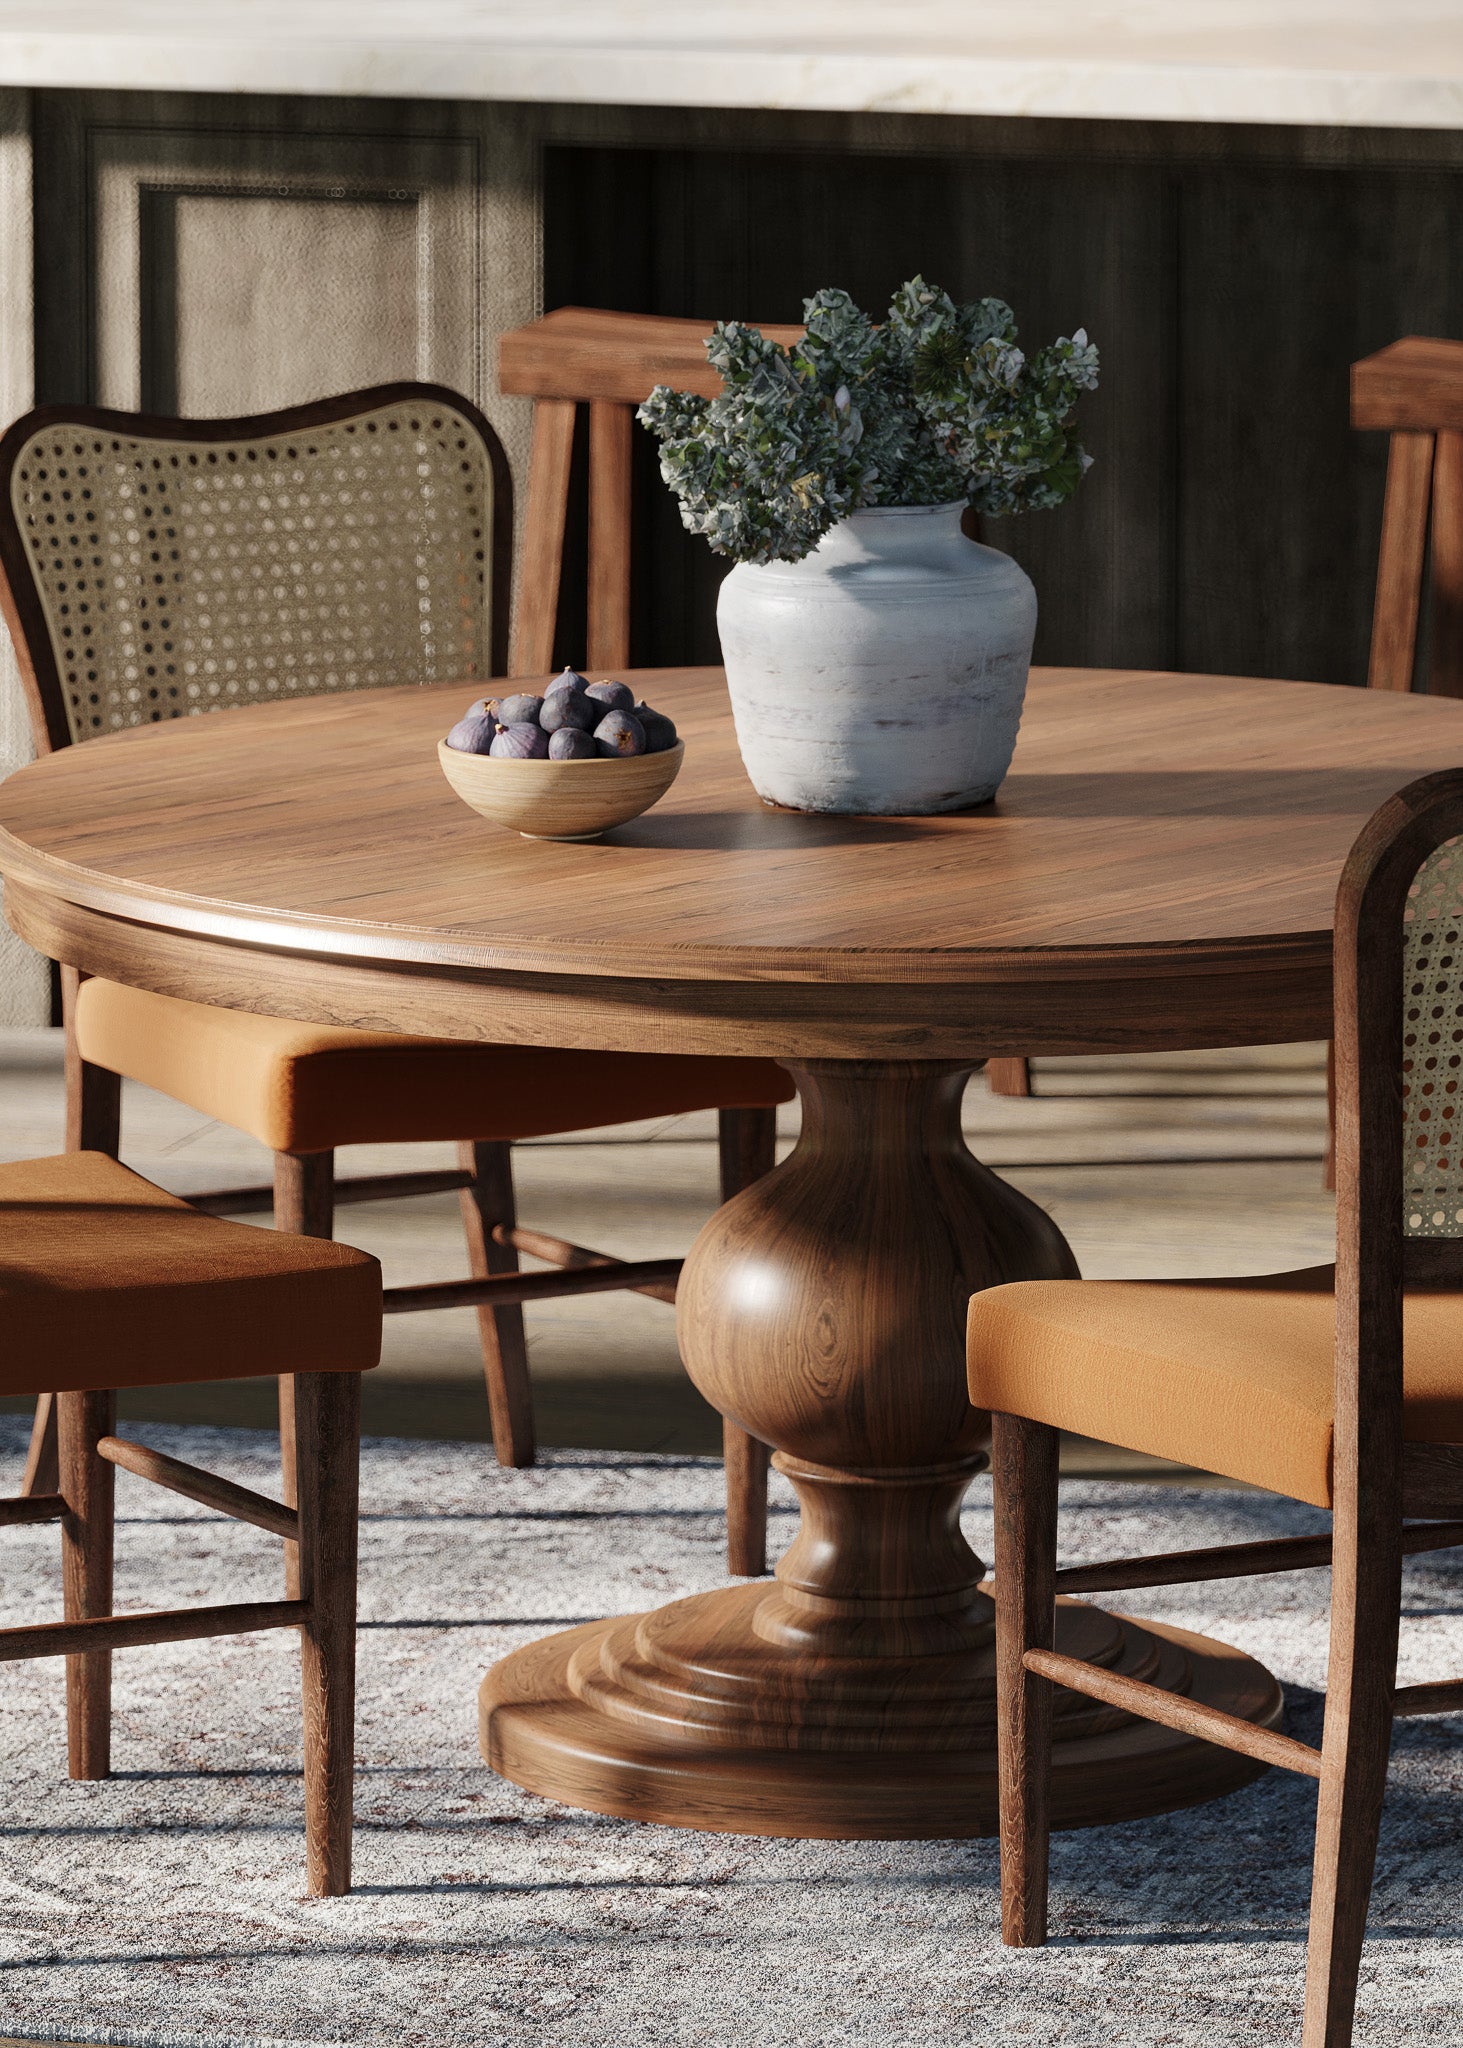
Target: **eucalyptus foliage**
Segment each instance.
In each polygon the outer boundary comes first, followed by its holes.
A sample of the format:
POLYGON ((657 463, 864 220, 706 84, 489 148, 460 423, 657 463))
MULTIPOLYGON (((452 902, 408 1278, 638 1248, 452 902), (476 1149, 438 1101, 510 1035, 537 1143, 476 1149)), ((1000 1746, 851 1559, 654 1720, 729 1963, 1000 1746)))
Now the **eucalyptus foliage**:
POLYGON ((983 513, 997 515, 1058 505, 1074 492, 1091 460, 1074 437, 1077 396, 1097 386, 1098 353, 1082 329, 1029 357, 1019 348, 1012 309, 993 297, 961 306, 917 276, 899 290, 879 327, 843 291, 826 289, 805 302, 806 337, 788 349, 738 321, 718 323, 706 344, 709 361, 722 375, 722 393, 712 400, 658 386, 637 416, 661 440, 661 475, 680 501, 684 526, 706 537, 714 551, 748 562, 801 560, 835 523, 857 509, 969 502, 983 513))

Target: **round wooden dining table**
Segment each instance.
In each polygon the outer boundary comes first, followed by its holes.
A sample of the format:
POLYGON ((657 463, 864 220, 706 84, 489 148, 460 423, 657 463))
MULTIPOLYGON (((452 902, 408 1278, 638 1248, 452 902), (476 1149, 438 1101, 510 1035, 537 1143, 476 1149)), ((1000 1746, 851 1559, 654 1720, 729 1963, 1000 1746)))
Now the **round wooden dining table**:
MULTIPOLYGON (((991 1832, 995 1807, 993 1603, 959 1523, 962 1495, 985 1461, 988 1424, 966 1401, 965 1318, 971 1292, 1006 1279, 1076 1274, 1074 1256, 1051 1218, 971 1156, 961 1136, 961 1091, 984 1058, 1224 1046, 1321 1038, 1330 1030, 1332 902, 1346 850, 1373 809, 1416 775, 1463 762, 1463 704, 1293 682, 1121 671, 1034 671, 1014 767, 994 802, 958 816, 862 818, 787 813, 760 804, 743 773, 718 672, 641 671, 635 688, 674 716, 687 745, 683 773, 659 806, 593 844, 531 842, 479 819, 449 791, 435 744, 479 684, 321 696, 140 729, 65 750, 18 772, 0 790, 0 870, 14 930, 60 962, 174 996, 318 1022, 580 1049, 573 1080, 595 1107, 594 1050, 771 1055, 790 1066, 802 1100, 802 1132, 789 1158, 718 1211, 691 1249, 677 1295, 678 1332, 687 1371, 718 1410, 772 1445, 801 1502, 801 1525, 774 1576, 562 1632, 513 1653, 486 1674, 479 1697, 484 1755, 519 1785, 581 1807, 702 1828, 785 1835, 923 1837, 991 1832)), ((1100 1822, 1213 1797, 1258 1773, 1257 1762, 1068 1694, 1059 1697, 1053 1799, 1059 1826, 1100 1822)), ((1280 1692, 1263 1667, 1212 1639, 1064 1600, 1059 1646, 1268 1725, 1280 1719, 1280 1692)))

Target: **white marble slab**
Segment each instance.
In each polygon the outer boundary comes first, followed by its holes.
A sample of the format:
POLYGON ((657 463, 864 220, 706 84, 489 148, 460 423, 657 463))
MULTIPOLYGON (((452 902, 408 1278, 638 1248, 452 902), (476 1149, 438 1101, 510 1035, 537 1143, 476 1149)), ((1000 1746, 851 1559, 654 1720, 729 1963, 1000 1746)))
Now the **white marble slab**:
POLYGON ((0 0, 0 84, 965 114, 1453 129, 1463 126, 1463 0, 1058 0, 586 0, 113 0, 0 0))

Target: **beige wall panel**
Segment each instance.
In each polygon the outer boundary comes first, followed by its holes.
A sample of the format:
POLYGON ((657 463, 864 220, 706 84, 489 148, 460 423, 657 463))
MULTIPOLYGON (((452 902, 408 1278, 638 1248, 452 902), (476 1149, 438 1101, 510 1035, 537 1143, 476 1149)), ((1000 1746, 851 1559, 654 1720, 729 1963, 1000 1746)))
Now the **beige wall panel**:
POLYGON ((152 305, 169 304, 171 335, 157 321, 149 340, 162 359, 148 364, 152 383, 172 382, 176 411, 198 417, 304 402, 331 392, 416 375, 431 354, 421 213, 412 200, 248 197, 183 192, 157 195, 144 217, 143 256, 148 270, 167 265, 168 275, 152 278, 152 305))
POLYGON ((213 413, 265 409, 372 381, 424 377, 475 393, 480 381, 480 259, 476 236, 478 153, 473 141, 250 130, 246 133, 165 127, 140 131, 106 126, 91 136, 96 301, 95 372, 100 402, 131 408, 213 413))

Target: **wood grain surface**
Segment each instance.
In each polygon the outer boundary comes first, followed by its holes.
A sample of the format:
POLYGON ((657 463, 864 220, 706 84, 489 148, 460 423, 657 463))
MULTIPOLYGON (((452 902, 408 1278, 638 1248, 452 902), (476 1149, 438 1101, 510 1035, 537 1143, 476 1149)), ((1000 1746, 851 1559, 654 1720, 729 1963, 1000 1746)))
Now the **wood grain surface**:
POLYGON ((99 741, 21 770, 0 791, 0 862, 11 923, 57 957, 149 987, 309 1018, 550 1043, 843 1058, 882 1053, 933 1057, 1254 1042, 1323 1034, 1329 1021, 1332 900, 1346 849, 1377 804, 1416 775, 1463 760, 1463 708, 1453 702, 1264 680, 1072 670, 1035 672, 1013 770, 994 804, 956 817, 875 820, 811 816, 765 808, 742 773, 721 678, 715 671, 639 671, 634 687, 673 715, 688 744, 684 772, 661 804, 592 847, 528 843, 471 816, 440 777, 435 743, 475 689, 414 690, 271 705, 99 741))
MULTIPOLYGON (((965 1317, 971 1292, 1013 1278, 1076 1277, 1076 1262, 1052 1219, 968 1154, 959 1115, 968 1069, 954 1062, 790 1062, 804 1109, 794 1152, 722 1206, 698 1235, 677 1289, 677 1334, 689 1375, 731 1423, 778 1447, 775 1463, 798 1493, 801 1522, 770 1583, 722 1589, 528 1645, 495 1665, 480 1688, 480 1738, 489 1762, 526 1788, 601 1810, 682 1825, 758 1833, 929 1836, 990 1832, 996 1820, 995 1635, 991 1594, 959 1524, 961 1498, 984 1460, 988 1418, 969 1407, 964 1370, 965 1317)), ((1180 1745, 1133 1731, 1131 1718, 1069 1695, 1054 1713, 1057 1825, 1081 1825, 1218 1795, 1256 1773, 1252 1759, 1224 1758, 1187 1730, 1180 1745)), ((1280 1692, 1267 1672, 1240 1654, 1063 1601, 1056 1640, 1060 1650, 1270 1727, 1280 1715, 1280 1692)))
MULTIPOLYGON (((610 312, 594 306, 561 306, 542 317, 499 337, 499 387, 502 392, 539 398, 641 403, 659 382, 710 398, 720 393, 722 378, 707 362, 705 344, 719 315, 696 319, 610 312)), ((766 336, 788 347, 803 336, 803 326, 757 322, 766 336)))

